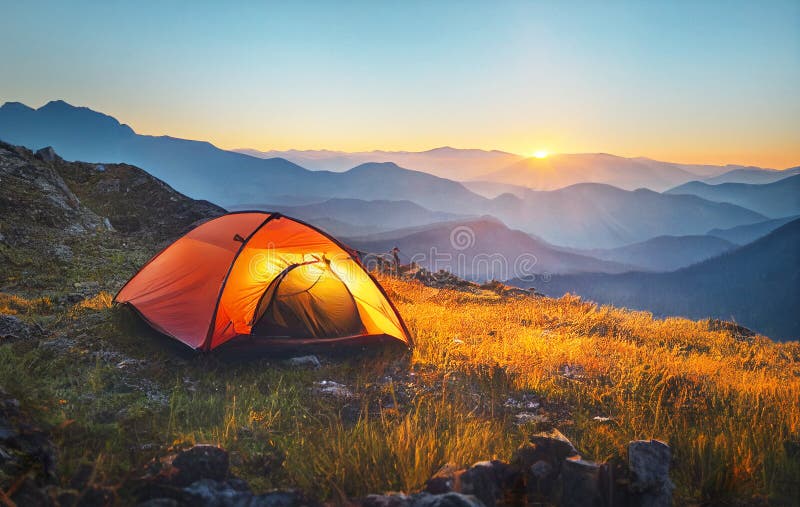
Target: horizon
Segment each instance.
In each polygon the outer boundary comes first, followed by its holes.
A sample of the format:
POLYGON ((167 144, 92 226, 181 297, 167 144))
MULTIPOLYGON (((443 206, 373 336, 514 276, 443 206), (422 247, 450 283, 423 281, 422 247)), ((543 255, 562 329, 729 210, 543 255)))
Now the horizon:
MULTIPOLYGON (((261 150, 245 146, 231 148, 219 146, 211 140, 179 138, 191 141, 207 142, 219 149, 250 155, 244 151, 253 151, 261 153, 312 152, 324 152, 348 154, 363 153, 424 153, 439 150, 448 149, 456 151, 475 151, 504 153, 530 159, 544 159, 562 156, 591 155, 602 155, 630 159, 642 159, 682 165, 713 165, 724 167, 746 168, 750 167, 768 170, 783 171, 800 167, 800 163, 790 164, 784 167, 771 167, 740 164, 730 162, 717 164, 657 159, 644 155, 624 155, 607 152, 544 152, 544 156, 539 152, 524 154, 494 148, 482 147, 457 147, 449 145, 438 145, 418 150, 405 150, 380 148, 356 151, 346 151, 328 148, 305 148, 273 149, 261 150)), ((0 100, 0 107, 9 104, 20 104, 34 110, 40 109, 49 103, 62 102, 73 108, 79 109, 84 108, 96 113, 112 117, 122 125, 130 127, 137 135, 142 135, 158 137, 178 137, 167 133, 158 134, 142 132, 122 119, 115 116, 88 106, 73 104, 63 99, 49 99, 37 107, 17 100, 0 100)))
POLYGON ((15 16, 0 20, 0 54, 10 71, 0 90, 0 99, 40 105, 55 97, 121 118, 138 133, 204 140, 224 149, 370 151, 425 151, 434 146, 458 146, 528 155, 541 151, 553 153, 604 153, 689 164, 736 165, 785 168, 800 161, 800 98, 793 88, 800 78, 800 4, 784 0, 759 6, 748 2, 711 2, 659 5, 648 2, 617 2, 601 5, 547 2, 510 2, 496 7, 485 2, 388 5, 360 3, 332 6, 321 4, 306 5, 238 4, 224 8, 203 4, 122 4, 35 2, 15 7, 15 16))

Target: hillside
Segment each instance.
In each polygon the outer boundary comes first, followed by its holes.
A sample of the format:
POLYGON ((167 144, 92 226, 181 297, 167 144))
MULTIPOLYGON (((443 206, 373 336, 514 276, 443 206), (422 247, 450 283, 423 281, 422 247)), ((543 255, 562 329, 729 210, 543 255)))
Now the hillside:
POLYGON ((540 284, 537 289, 546 294, 558 297, 568 292, 605 304, 650 311, 658 316, 677 315, 693 318, 712 317, 731 320, 778 340, 797 340, 800 336, 800 321, 796 309, 800 307, 800 242, 800 220, 795 220, 780 227, 759 240, 712 259, 671 273, 628 273, 617 275, 594 274, 554 277, 546 284, 540 284))
POLYGON ((395 247, 399 248, 401 263, 414 262, 434 272, 444 269, 461 277, 477 280, 504 280, 517 277, 535 278, 538 273, 568 273, 597 271, 616 273, 628 270, 628 266, 612 262, 600 261, 588 256, 564 252, 541 240, 519 231, 510 229, 495 219, 485 217, 480 219, 454 221, 373 235, 346 239, 350 245, 366 253, 387 255, 395 247))
POLYGON ((611 249, 602 250, 598 249, 588 250, 586 254, 596 258, 634 266, 649 271, 673 271, 719 255, 735 247, 734 243, 711 235, 697 235, 693 236, 660 236, 642 242, 611 249))
POLYGON ((682 236, 704 234, 712 228, 724 228, 764 221, 763 215, 732 204, 711 202, 694 196, 663 194, 644 189, 627 191, 608 185, 585 183, 547 192, 529 192, 523 200, 507 193, 491 201, 486 213, 501 219, 510 227, 534 234, 553 244, 582 249, 601 248, 613 248, 664 235, 682 236))
POLYGON ((780 218, 800 214, 800 174, 769 183, 756 185, 741 183, 725 183, 713 185, 702 182, 695 181, 670 189, 667 193, 677 195, 694 195, 711 201, 732 203, 753 210, 771 218, 780 218))
POLYGON ((231 470, 257 493, 294 488, 314 500, 336 503, 381 491, 418 491, 444 463, 466 466, 492 457, 507 461, 532 433, 558 427, 590 459, 621 461, 631 438, 657 438, 669 442, 676 457, 672 472, 677 504, 694 504, 713 499, 788 504, 800 493, 795 479, 800 467, 791 453, 800 421, 800 349, 797 343, 779 344, 722 321, 654 320, 649 314, 593 305, 573 297, 554 299, 466 285, 463 290, 430 288, 417 281, 377 275, 413 332, 417 346, 408 356, 321 356, 318 369, 255 355, 236 359, 221 354, 190 355, 123 308, 110 307, 111 296, 166 241, 174 239, 196 219, 218 215, 220 209, 185 197, 133 167, 70 163, 5 145, 0 146, 0 245, 5 260, 0 266, 0 318, 16 325, 16 334, 0 335, 0 418, 4 432, 0 448, 13 441, 25 444, 0 463, 0 489, 19 505, 32 505, 44 490, 64 501, 134 504, 154 491, 135 474, 160 470, 175 452, 201 442, 224 446, 229 451, 231 470), (137 230, 104 226, 104 210, 125 210, 137 209, 137 230), (16 436, 7 406, 28 417, 24 437, 16 436), (35 451, 33 466, 17 468, 19 453, 35 451), (62 239, 71 250, 50 251, 62 239))

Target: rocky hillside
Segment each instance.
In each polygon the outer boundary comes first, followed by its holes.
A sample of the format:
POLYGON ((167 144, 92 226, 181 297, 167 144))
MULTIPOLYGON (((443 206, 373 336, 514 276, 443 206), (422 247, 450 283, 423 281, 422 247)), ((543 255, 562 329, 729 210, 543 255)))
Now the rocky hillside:
POLYGON ((114 263, 123 259, 113 251, 127 249, 137 260, 157 250, 165 241, 174 239, 196 221, 222 214, 225 210, 207 202, 189 199, 140 169, 124 164, 93 164, 63 161, 50 147, 34 152, 0 142, 0 257, 3 261, 0 267, 0 291, 16 287, 24 280, 24 287, 41 288, 67 284, 67 278, 78 277, 84 272, 105 268, 104 272, 117 282, 129 274, 129 269, 120 270, 114 263), (105 266, 91 266, 72 261, 87 259, 105 266))

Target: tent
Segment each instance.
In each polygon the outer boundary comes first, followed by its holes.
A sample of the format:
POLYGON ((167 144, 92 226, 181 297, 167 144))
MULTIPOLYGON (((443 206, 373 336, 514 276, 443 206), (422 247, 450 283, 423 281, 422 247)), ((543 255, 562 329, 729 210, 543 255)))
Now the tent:
POLYGON ((304 222, 275 213, 256 211, 231 213, 203 222, 148 261, 123 287, 115 297, 114 302, 130 305, 155 329, 195 349, 208 351, 237 338, 247 337, 266 347, 293 347, 311 345, 357 345, 381 342, 401 342, 410 348, 412 339, 398 312, 376 280, 364 269, 354 252, 324 232, 304 222))

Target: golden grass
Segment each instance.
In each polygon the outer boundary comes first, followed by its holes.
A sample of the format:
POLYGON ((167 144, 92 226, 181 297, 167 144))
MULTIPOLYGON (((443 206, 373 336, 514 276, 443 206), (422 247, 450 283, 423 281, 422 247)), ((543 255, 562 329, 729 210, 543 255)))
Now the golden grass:
POLYGON ((655 319, 648 313, 594 305, 569 295, 558 299, 522 297, 502 298, 489 292, 478 295, 426 287, 421 284, 383 277, 379 280, 393 297, 417 340, 412 363, 439 369, 469 371, 480 365, 497 365, 514 374, 517 389, 534 390, 550 400, 563 402, 572 412, 573 425, 562 428, 581 450, 600 460, 622 454, 630 439, 656 438, 669 442, 675 455, 674 477, 683 494, 698 500, 792 490, 799 493, 800 465, 785 453, 784 442, 800 439, 800 343, 774 343, 766 338, 738 339, 726 331, 711 331, 707 322, 679 318, 655 319), (602 425, 590 419, 596 415, 613 417, 613 423, 602 425))
MULTIPOLYGON (((492 458, 507 460, 528 432, 544 428, 540 422, 517 427, 510 411, 503 408, 505 398, 531 395, 541 399, 552 421, 588 457, 599 461, 622 455, 631 439, 659 438, 673 448, 677 503, 715 503, 761 496, 780 506, 800 497, 800 462, 787 451, 800 439, 800 343, 779 344, 762 337, 738 338, 703 321, 652 318, 651 314, 595 305, 570 296, 558 299, 500 296, 488 290, 478 294, 426 287, 419 283, 381 276, 380 281, 400 310, 417 342, 409 360, 356 357, 328 361, 319 371, 288 367, 273 359, 228 364, 212 354, 178 361, 163 337, 152 334, 137 318, 112 318, 109 293, 81 301, 58 316, 54 326, 76 339, 74 352, 59 352, 22 342, 0 348, 0 384, 48 419, 54 428, 62 474, 67 479, 81 461, 103 462, 99 472, 106 482, 120 481, 136 468, 172 447, 197 442, 221 444, 231 451, 234 472, 248 480, 257 492, 276 487, 298 487, 321 499, 336 501, 376 492, 419 490, 436 470, 449 461, 461 466, 492 458), (314 385, 324 379, 343 383, 356 394, 350 401, 318 395, 314 385), (118 358, 96 359, 90 351, 112 349, 142 360, 141 370, 117 367, 118 358), (151 401, 144 391, 163 395, 166 404, 151 401), (611 422, 595 422, 594 416, 612 417, 611 422)), ((0 294, 0 308, 34 318, 54 312, 50 302, 0 294)))

